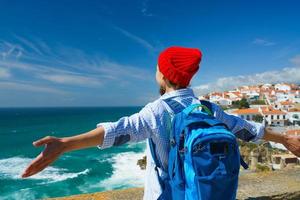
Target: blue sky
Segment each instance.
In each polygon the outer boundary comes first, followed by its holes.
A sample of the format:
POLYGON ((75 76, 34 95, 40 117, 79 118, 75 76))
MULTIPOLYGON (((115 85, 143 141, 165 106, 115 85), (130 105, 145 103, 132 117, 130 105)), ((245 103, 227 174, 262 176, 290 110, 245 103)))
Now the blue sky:
POLYGON ((99 106, 144 105, 158 97, 158 89, 154 78, 158 53, 165 48, 174 45, 200 48, 203 54, 200 70, 192 81, 192 85, 199 94, 214 90, 229 89, 239 85, 269 82, 300 82, 300 5, 299 1, 212 1, 186 1, 182 0, 162 1, 147 0, 141 1, 114 1, 110 0, 88 1, 26 1, 0 0, 0 107, 21 106, 99 106))

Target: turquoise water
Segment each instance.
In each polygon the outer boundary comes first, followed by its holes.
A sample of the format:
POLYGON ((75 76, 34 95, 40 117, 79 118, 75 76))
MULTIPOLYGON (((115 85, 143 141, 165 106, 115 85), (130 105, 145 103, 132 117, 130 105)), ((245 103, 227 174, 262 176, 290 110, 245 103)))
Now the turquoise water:
POLYGON ((27 179, 21 179, 20 174, 33 158, 39 154, 43 147, 36 148, 32 146, 32 142, 47 135, 62 137, 81 133, 95 128, 97 123, 107 121, 114 121, 123 116, 132 114, 138 111, 140 107, 116 107, 110 108, 107 107, 103 108, 0 108, 0 199, 36 199, 102 191, 106 190, 142 186, 144 173, 136 164, 137 160, 144 155, 145 143, 130 144, 103 150, 99 150, 98 147, 70 152, 65 154, 53 164, 42 172, 27 179))

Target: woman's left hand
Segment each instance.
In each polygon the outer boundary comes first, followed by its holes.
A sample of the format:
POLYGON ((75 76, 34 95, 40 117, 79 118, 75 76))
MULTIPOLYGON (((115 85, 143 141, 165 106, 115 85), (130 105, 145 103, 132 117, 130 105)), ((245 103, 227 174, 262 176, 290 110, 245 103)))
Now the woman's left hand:
POLYGON ((283 145, 290 151, 295 155, 298 157, 300 157, 300 136, 292 135, 285 135, 284 138, 283 145))

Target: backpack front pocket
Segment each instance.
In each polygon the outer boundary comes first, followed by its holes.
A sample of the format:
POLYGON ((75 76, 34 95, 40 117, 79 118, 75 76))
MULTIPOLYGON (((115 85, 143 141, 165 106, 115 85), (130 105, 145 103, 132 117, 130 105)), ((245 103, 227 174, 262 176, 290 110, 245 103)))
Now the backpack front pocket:
POLYGON ((197 141, 193 144, 193 148, 191 150, 191 158, 193 166, 194 171, 196 176, 209 176, 213 173, 218 169, 219 173, 224 175, 226 174, 230 175, 238 173, 240 164, 239 154, 238 149, 235 144, 233 144, 231 140, 222 139, 224 140, 197 141))
POLYGON ((240 165, 239 158, 238 149, 231 139, 225 138, 220 139, 212 138, 204 139, 206 138, 199 138, 201 139, 196 139, 192 146, 190 153, 193 167, 194 175, 194 181, 196 188, 197 192, 193 193, 198 195, 198 200, 207 200, 205 199, 213 200, 217 200, 221 199, 228 200, 235 199, 238 182, 239 167, 240 165))
POLYGON ((217 176, 213 173, 212 175, 208 176, 195 176, 195 182, 197 186, 198 196, 198 200, 220 200, 218 199, 227 200, 235 200, 236 195, 237 185, 238 174, 224 175, 223 176, 219 175, 217 176))

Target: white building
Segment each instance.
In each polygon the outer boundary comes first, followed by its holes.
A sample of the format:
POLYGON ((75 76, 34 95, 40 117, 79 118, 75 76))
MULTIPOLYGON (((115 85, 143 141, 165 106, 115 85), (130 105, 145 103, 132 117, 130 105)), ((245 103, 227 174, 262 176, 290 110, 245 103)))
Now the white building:
POLYGON ((217 102, 219 105, 224 106, 228 106, 232 105, 232 100, 230 99, 224 98, 220 98, 217 102))
POLYGON ((287 84, 277 84, 274 86, 275 90, 290 91, 291 90, 291 86, 287 84))
POLYGON ((282 110, 287 111, 293 108, 294 107, 294 103, 288 100, 287 101, 277 102, 274 104, 275 109, 279 109, 282 110))
POLYGON ((209 96, 209 100, 216 103, 223 97, 222 93, 214 92, 215 93, 210 93, 209 96))
POLYGON ((287 117, 290 123, 294 125, 300 125, 300 110, 299 110, 295 108, 294 109, 290 109, 287 113, 287 117))
POLYGON ((277 91, 275 95, 278 102, 286 101, 290 99, 290 97, 289 93, 285 92, 281 90, 282 91, 277 91))
POLYGON ((261 86, 261 89, 266 90, 268 90, 272 88, 272 84, 265 84, 261 86))
POLYGON ((260 113, 258 108, 248 108, 246 109, 239 109, 232 112, 232 114, 234 114, 242 118, 243 119, 251 121, 253 121, 254 116, 259 115, 261 115, 261 113, 260 113))
POLYGON ((276 110, 271 108, 272 107, 261 106, 263 107, 255 108, 239 109, 232 112, 234 114, 242 118, 243 119, 253 121, 255 116, 260 115, 258 116, 263 116, 265 125, 278 126, 284 126, 287 121, 287 114, 284 112, 280 110, 276 110))
POLYGON ((224 92, 223 95, 223 97, 231 100, 232 101, 237 101, 242 99, 243 97, 243 96, 240 92, 236 91, 227 91, 229 92, 224 92))
POLYGON ((265 121, 265 125, 278 126, 284 126, 287 121, 287 113, 280 110, 273 109, 269 107, 263 107, 259 109, 264 117, 265 121))
POLYGON ((251 91, 245 95, 251 100, 258 100, 260 95, 258 92, 254 91, 251 91))

